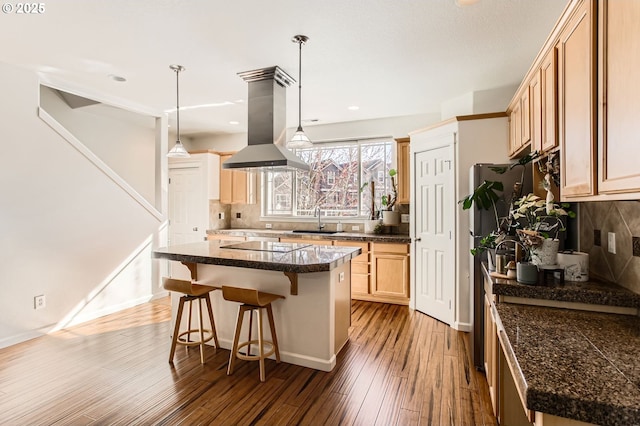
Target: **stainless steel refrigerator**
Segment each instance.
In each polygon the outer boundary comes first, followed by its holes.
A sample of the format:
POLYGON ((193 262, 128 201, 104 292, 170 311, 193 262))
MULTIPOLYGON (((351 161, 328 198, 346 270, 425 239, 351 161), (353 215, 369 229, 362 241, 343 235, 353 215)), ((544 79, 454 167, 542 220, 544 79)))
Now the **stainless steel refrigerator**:
MULTIPOLYGON (((521 194, 526 194, 532 192, 532 180, 531 163, 524 166, 518 166, 508 170, 503 174, 499 174, 491 169, 495 167, 509 167, 509 164, 499 164, 483 163, 473 165, 470 170, 470 193, 484 181, 501 181, 504 189, 500 199, 496 206, 499 217, 506 217, 509 210, 509 205, 513 198, 514 186, 515 182, 523 182, 521 194)), ((474 365, 478 369, 484 369, 484 284, 481 266, 481 262, 486 260, 486 253, 473 256, 469 253, 470 263, 470 278, 473 291, 473 328, 471 341, 474 365)), ((471 245, 470 249, 476 246, 481 238, 496 229, 496 220, 494 211, 480 210, 474 204, 470 210, 470 223, 471 245)))

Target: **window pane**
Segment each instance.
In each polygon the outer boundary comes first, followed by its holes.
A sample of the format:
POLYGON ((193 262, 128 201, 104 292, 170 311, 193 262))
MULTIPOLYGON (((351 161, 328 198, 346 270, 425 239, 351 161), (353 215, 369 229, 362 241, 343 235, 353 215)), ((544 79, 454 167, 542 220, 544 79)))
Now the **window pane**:
POLYGON ((296 154, 310 166, 311 172, 265 172, 263 176, 264 190, 264 215, 285 216, 313 217, 316 207, 320 207, 323 216, 336 217, 357 217, 361 215, 368 216, 371 204, 370 184, 360 193, 361 183, 375 181, 375 211, 379 210, 381 196, 389 191, 390 184, 387 172, 391 166, 393 142, 390 140, 365 143, 352 142, 339 144, 319 144, 307 149, 296 150, 296 154))

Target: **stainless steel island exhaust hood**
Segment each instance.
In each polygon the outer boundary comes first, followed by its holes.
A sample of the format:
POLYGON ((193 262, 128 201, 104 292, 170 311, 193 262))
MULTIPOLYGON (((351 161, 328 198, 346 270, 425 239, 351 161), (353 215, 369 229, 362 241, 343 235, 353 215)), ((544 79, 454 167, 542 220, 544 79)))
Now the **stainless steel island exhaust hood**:
POLYGON ((310 170, 309 166, 292 152, 284 147, 286 135, 286 88, 296 81, 278 66, 238 73, 248 84, 248 145, 222 164, 222 168, 227 169, 237 169, 249 171, 260 170, 310 170))

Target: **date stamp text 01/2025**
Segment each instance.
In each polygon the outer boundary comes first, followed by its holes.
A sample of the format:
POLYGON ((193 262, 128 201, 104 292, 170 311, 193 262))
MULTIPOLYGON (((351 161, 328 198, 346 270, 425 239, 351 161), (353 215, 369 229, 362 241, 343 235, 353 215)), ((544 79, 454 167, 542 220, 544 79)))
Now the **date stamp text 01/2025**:
POLYGON ((18 14, 31 15, 44 14, 46 10, 45 3, 2 3, 1 9, 4 14, 18 14))

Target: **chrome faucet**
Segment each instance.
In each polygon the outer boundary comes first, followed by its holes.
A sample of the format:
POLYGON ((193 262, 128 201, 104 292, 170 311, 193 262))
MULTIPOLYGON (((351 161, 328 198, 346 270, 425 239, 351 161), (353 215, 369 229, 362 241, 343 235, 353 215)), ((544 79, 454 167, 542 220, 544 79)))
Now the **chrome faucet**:
POLYGON ((321 210, 319 206, 318 206, 315 208, 314 217, 318 216, 318 230, 322 230, 325 226, 325 225, 321 223, 321 210))

